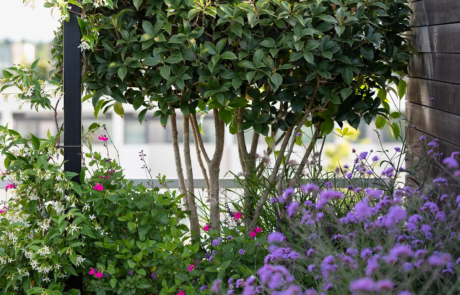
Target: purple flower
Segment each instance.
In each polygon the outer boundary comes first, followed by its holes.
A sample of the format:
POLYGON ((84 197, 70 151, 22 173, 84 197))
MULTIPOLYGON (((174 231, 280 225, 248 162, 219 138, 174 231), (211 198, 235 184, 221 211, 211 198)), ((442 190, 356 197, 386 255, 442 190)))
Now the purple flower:
POLYGON ((239 288, 243 286, 244 286, 244 279, 238 279, 236 282, 236 287, 239 288))
POLYGON ((375 156, 372 157, 372 161, 375 162, 379 160, 379 157, 375 155, 375 156))
POLYGON ((213 240, 212 242, 212 246, 215 247, 219 245, 221 243, 222 239, 221 237, 218 238, 213 240))
POLYGON ((315 264, 311 264, 308 266, 308 270, 311 272, 314 270, 315 266, 315 264))
POLYGON ((375 211, 374 212, 373 208, 369 207, 367 199, 364 199, 356 204, 354 209, 356 218, 360 221, 364 221, 365 220, 369 217, 373 215, 375 211))
POLYGON ((274 233, 270 233, 267 238, 268 243, 283 242, 285 238, 285 237, 282 233, 276 232, 272 232, 274 233))
POLYGON ((271 205, 272 205, 277 202, 277 199, 275 198, 271 198, 270 201, 271 205))
POLYGON ((327 203, 329 201, 333 199, 342 199, 344 195, 343 194, 343 193, 333 190, 325 190, 320 193, 319 201, 318 202, 316 206, 318 210, 324 207, 327 203))
POLYGON ((289 216, 292 217, 297 211, 299 206, 299 202, 295 201, 293 202, 291 202, 288 207, 287 211, 289 216))
POLYGON ((379 199, 381 198, 384 192, 381 190, 375 189, 367 188, 366 187, 365 192, 370 198, 379 199))
POLYGON ((362 152, 361 154, 360 152, 359 158, 363 160, 367 158, 368 154, 368 152, 362 152))
POLYGON ((331 188, 332 187, 332 183, 329 181, 328 181, 324 184, 326 188, 331 188))
POLYGON ((238 252, 240 253, 238 254, 244 255, 245 254, 245 250, 244 249, 240 249, 238 252))
POLYGON ((158 276, 158 274, 154 272, 152 272, 150 278, 151 276, 151 280, 155 280, 158 276))
POLYGON ((346 177, 348 180, 352 178, 353 177, 353 173, 348 173, 346 176, 346 177))
POLYGON ((412 263, 406 262, 404 263, 403 264, 403 268, 405 272, 408 272, 414 269, 414 267, 412 263))
POLYGON ((384 222, 384 224, 387 228, 391 228, 392 227, 398 223, 406 218, 406 211, 401 208, 401 207, 394 206, 390 208, 389 212, 386 216, 386 218, 384 222))
POLYGON ((455 169, 459 167, 458 161, 451 157, 447 157, 449 158, 446 158, 441 162, 449 168, 451 169, 455 169))
POLYGON ((429 100, 432 101, 434 100, 434 97, 430 97, 429 100))
POLYGON ((293 195, 294 195, 295 191, 294 188, 287 188, 284 192, 284 196, 287 198, 293 195))
POLYGON ((399 295, 412 295, 414 294, 408 291, 402 291, 397 294, 399 295))
POLYGON ((296 132, 296 137, 302 136, 300 135, 303 133, 299 132, 297 134, 296 132))
POLYGON ((222 282, 222 280, 221 279, 217 279, 213 282, 213 286, 212 284, 210 291, 213 293, 215 293, 219 292, 220 286, 222 282))
POLYGON ((205 283, 200 289, 201 292, 203 292, 208 289, 208 287, 205 283))
POLYGON ((382 172, 382 176, 385 176, 390 178, 394 176, 394 171, 396 170, 392 167, 390 167, 388 168, 383 171, 382 172))
POLYGON ((271 290, 277 289, 286 283, 292 283, 294 280, 294 278, 284 266, 280 265, 273 265, 267 264, 258 270, 258 274, 261 282, 271 290))
POLYGON ((311 183, 307 183, 309 184, 303 185, 299 188, 305 193, 309 193, 318 192, 319 188, 318 185, 311 183))
POLYGON ((353 292, 365 291, 370 292, 374 291, 375 287, 375 282, 370 278, 361 278, 350 283, 350 287, 349 290, 353 292))
POLYGON ((393 289, 394 288, 394 284, 390 280, 386 279, 378 281, 377 281, 375 285, 376 290, 380 292, 381 291, 388 291, 393 289))
POLYGON ((128 271, 128 274, 132 277, 134 275, 134 271, 133 270, 129 270, 131 271, 128 271))
POLYGON ((371 276, 375 270, 376 271, 379 267, 379 264, 377 259, 376 258, 372 258, 368 260, 368 262, 366 270, 366 274, 367 276, 371 276))
POLYGON ((401 148, 400 147, 396 147, 393 149, 397 152, 401 152, 401 148))
POLYGON ((426 136, 422 135, 420 137, 421 142, 422 141, 426 140, 426 136))

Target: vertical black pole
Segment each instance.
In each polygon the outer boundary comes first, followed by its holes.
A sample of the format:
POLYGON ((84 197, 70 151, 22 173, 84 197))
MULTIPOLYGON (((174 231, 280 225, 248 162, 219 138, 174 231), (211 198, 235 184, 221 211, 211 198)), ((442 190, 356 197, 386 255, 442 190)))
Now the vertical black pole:
MULTIPOLYGON (((64 160, 66 161, 64 165, 64 170, 74 172, 80 174, 81 170, 81 109, 82 105, 81 98, 81 78, 82 66, 81 51, 79 47, 81 39, 81 34, 76 14, 70 12, 70 22, 64 21, 64 34, 63 38, 64 42, 64 65, 63 69, 64 97, 64 160)), ((67 281, 65 290, 76 289, 82 291, 82 274, 78 276, 71 276, 67 281)), ((71 11, 79 13, 81 8, 71 4, 71 11)), ((79 182, 78 176, 73 181, 79 182)))

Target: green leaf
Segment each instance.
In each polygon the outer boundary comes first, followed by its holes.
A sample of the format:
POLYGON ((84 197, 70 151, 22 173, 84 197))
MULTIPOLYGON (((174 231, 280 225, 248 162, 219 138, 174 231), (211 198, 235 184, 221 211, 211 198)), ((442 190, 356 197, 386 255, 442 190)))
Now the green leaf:
POLYGON ((329 15, 323 15, 325 16, 321 16, 320 19, 327 22, 337 24, 338 22, 333 16, 329 15))
POLYGON ((344 100, 346 100, 353 92, 353 90, 349 88, 345 88, 347 89, 340 90, 342 91, 340 92, 343 99, 344 100))
POLYGON ((386 119, 384 117, 380 116, 376 118, 375 124, 378 129, 382 130, 384 127, 386 123, 386 119))
POLYGON ((232 32, 241 38, 242 36, 242 28, 241 24, 234 22, 230 27, 231 32, 232 32))
POLYGON ((401 114, 400 112, 393 112, 389 115, 394 119, 396 119, 400 118, 401 114))
POLYGON ((405 95, 407 87, 407 83, 403 80, 401 79, 399 82, 398 86, 397 87, 398 95, 401 100, 405 95))
POLYGON ((387 97, 387 91, 384 89, 379 89, 377 97, 382 101, 386 101, 387 97))
POLYGON ((277 73, 275 73, 270 77, 270 81, 271 80, 275 87, 275 91, 280 87, 283 81, 283 79, 281 75, 277 73))
POLYGON ((392 123, 394 124, 390 125, 391 129, 391 132, 393 136, 396 140, 399 140, 400 133, 400 129, 398 125, 396 124, 398 123, 392 123))
POLYGON ((253 63, 254 63, 256 67, 260 67, 261 66, 261 62, 263 58, 263 50, 260 49, 256 51, 253 57, 253 63))
POLYGON ((110 284, 112 288, 115 288, 116 286, 117 280, 114 278, 110 280, 110 284))
POLYGON ((189 105, 187 104, 183 104, 180 106, 181 112, 184 114, 182 115, 188 116, 190 113, 189 105))
POLYGON ((142 23, 142 27, 145 33, 149 35, 154 35, 154 33, 155 35, 153 26, 149 21, 145 21, 145 19, 142 23))
POLYGON ((332 120, 328 119, 327 120, 321 123, 321 136, 325 136, 329 134, 333 131, 334 126, 334 122, 332 120))
POLYGON ((311 64, 315 64, 314 59, 314 57, 312 53, 310 52, 305 52, 304 51, 303 56, 307 62, 311 64))
POLYGON ((246 106, 248 103, 247 99, 243 97, 239 96, 233 99, 233 100, 229 102, 228 106, 234 108, 238 108, 246 106))
POLYGON ((168 57, 165 61, 165 62, 172 64, 178 63, 182 61, 183 60, 182 57, 178 56, 172 56, 168 57))
POLYGON ((253 63, 249 61, 245 60, 242 61, 237 64, 241 67, 253 70, 256 69, 253 63))
POLYGON ((146 109, 145 109, 141 111, 138 116, 138 119, 141 125, 144 122, 145 118, 145 116, 148 110, 146 109))
POLYGON ((335 26, 335 30, 336 30, 338 36, 340 37, 343 33, 345 31, 345 27, 343 26, 335 26))
POLYGON ((219 118, 227 124, 229 124, 231 122, 232 118, 233 117, 231 112, 227 110, 223 109, 221 110, 220 110, 218 114, 219 118))
POLYGON ((124 79, 127 73, 127 67, 125 66, 121 67, 118 70, 118 75, 122 81, 124 79))
POLYGON ((353 79, 353 72, 351 67, 347 66, 345 67, 344 67, 342 71, 342 75, 344 82, 348 84, 349 86, 352 83, 353 79))
POLYGON ((267 38, 259 44, 261 46, 270 48, 274 48, 276 47, 276 43, 274 39, 272 38, 267 38))
POLYGON ((237 59, 237 57, 233 52, 227 51, 223 53, 220 56, 220 58, 225 59, 232 60, 237 59))
POLYGON ((373 52, 372 48, 361 47, 360 50, 361 55, 366 59, 369 60, 373 60, 374 56, 374 52, 373 52))
POLYGON ((116 102, 114 105, 114 110, 116 113, 117 114, 121 117, 123 117, 124 113, 124 111, 123 104, 119 102, 116 102))
POLYGON ((160 71, 160 75, 166 80, 168 80, 170 76, 170 67, 166 65, 162 67, 161 67, 160 71))
POLYGON ((133 0, 134 5, 137 11, 138 9, 139 11, 139 8, 143 0, 133 0))
POLYGON ((181 257, 183 258, 190 257, 191 255, 191 253, 188 247, 184 247, 183 253, 182 253, 181 257))

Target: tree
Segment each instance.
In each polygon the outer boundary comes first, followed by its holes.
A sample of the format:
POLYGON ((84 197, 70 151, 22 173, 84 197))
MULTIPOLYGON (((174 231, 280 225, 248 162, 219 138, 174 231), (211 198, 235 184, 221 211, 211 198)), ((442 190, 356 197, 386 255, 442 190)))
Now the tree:
MULTIPOLYGON (((286 186, 296 184, 317 141, 331 133, 336 123, 342 128, 344 121, 357 128, 362 118, 368 125, 377 117, 388 119, 389 109, 386 96, 392 82, 398 84, 407 72, 408 62, 412 49, 403 34, 410 30, 409 21, 410 10, 406 0, 390 0, 378 1, 356 0, 274 1, 133 0, 68 0, 67 5, 81 6, 80 25, 83 37, 81 47, 84 52, 84 83, 85 99, 91 99, 96 111, 114 109, 121 117, 124 113, 123 104, 131 104, 139 112, 138 117, 141 124, 147 116, 160 117, 163 127, 170 121, 178 176, 187 209, 191 211, 190 219, 192 232, 196 238, 200 231, 193 193, 193 181, 186 183, 179 151, 176 112, 180 110, 184 117, 184 154, 187 180, 193 178, 190 150, 190 129, 194 137, 201 170, 205 176, 211 201, 210 216, 212 226, 218 227, 220 219, 218 178, 224 147, 224 131, 226 127, 237 136, 240 160, 247 183, 260 180, 260 176, 266 167, 256 163, 256 154, 260 135, 264 136, 269 146, 267 154, 277 152, 276 161, 267 179, 263 180, 266 188, 259 197, 253 196, 249 190, 245 192, 245 223, 249 232, 254 227, 270 191, 276 183, 280 191, 286 186), (285 182, 286 168, 303 125, 315 129, 310 143, 304 154, 291 183, 285 182), (211 158, 204 148, 196 113, 212 110, 216 134, 215 152, 211 158), (250 145, 244 140, 244 132, 250 129, 255 130, 250 145), (374 94, 376 89, 381 89, 377 98, 374 94)), ((46 6, 60 6, 65 15, 74 11, 56 0, 48 0, 46 6)))

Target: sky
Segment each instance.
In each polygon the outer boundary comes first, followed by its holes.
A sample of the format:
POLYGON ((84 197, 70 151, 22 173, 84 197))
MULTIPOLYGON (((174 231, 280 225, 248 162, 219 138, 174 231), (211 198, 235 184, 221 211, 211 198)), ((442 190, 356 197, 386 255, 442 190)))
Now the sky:
POLYGON ((0 41, 7 39, 14 41, 19 41, 23 40, 35 42, 50 42, 54 36, 53 31, 58 27, 58 21, 51 16, 51 9, 43 7, 44 0, 36 0, 34 9, 24 6, 21 0, 0 0, 0 41))

